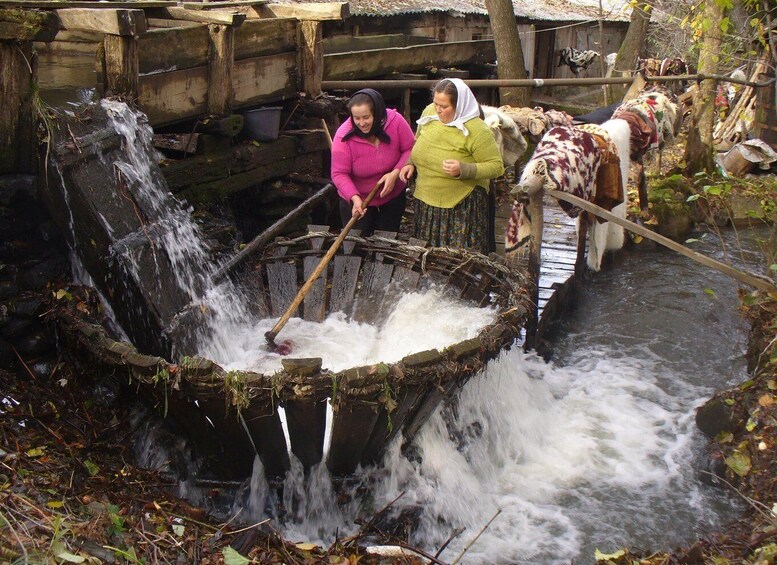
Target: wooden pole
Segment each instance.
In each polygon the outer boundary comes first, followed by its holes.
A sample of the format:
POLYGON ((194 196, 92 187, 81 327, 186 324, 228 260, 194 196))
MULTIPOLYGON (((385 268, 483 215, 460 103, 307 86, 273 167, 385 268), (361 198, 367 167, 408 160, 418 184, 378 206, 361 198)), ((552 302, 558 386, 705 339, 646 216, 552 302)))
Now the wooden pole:
POLYGON ((764 278, 749 274, 689 249, 684 246, 633 222, 619 217, 604 209, 592 203, 565 192, 557 190, 551 190, 547 192, 552 196, 578 206, 595 215, 617 224, 631 231, 671 249, 699 263, 712 268, 752 287, 769 292, 777 292, 777 287, 771 282, 764 278))
POLYGON ((322 83, 324 68, 324 56, 322 40, 322 26, 320 21, 301 21, 300 26, 300 68, 302 79, 302 89, 311 100, 320 96, 322 92, 322 83))
POLYGON ((136 100, 139 93, 139 65, 137 40, 134 36, 106 34, 103 41, 104 49, 104 61, 106 94, 123 95, 136 100))
POLYGON ((531 226, 529 247, 528 270, 530 285, 530 300, 533 305, 533 310, 526 323, 526 337, 524 345, 525 350, 534 349, 536 345, 539 316, 538 306, 539 302, 539 281, 541 269, 541 251, 544 225, 543 202, 543 189, 530 193, 527 211, 528 215, 531 219, 530 226, 531 226))
POLYGON ((232 74, 233 76, 234 52, 234 26, 213 24, 208 26, 209 32, 208 71, 207 114, 220 117, 231 115, 234 96, 232 74))
POLYGON ((257 250, 265 246, 288 225, 302 214, 306 213, 325 199, 335 190, 334 184, 329 183, 286 215, 274 223, 250 242, 238 253, 230 259, 223 265, 219 269, 213 276, 213 281, 219 281, 237 266, 257 250))

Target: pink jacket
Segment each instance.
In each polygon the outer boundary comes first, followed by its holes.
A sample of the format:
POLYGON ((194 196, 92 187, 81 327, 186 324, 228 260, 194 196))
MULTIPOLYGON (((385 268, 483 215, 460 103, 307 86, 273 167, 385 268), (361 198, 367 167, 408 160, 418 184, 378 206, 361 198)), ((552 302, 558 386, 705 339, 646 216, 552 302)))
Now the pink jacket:
MULTIPOLYGON (((343 123, 338 129, 333 140, 331 168, 331 176, 341 198, 349 202, 354 195, 360 194, 364 199, 384 174, 394 169, 400 169, 407 163, 414 141, 414 135, 410 127, 402 115, 394 109, 388 108, 384 130, 392 140, 387 144, 382 142, 376 147, 358 136, 353 136, 344 142, 342 138, 352 129, 352 123, 350 119, 343 123)), ((370 206, 379 206, 396 197, 405 187, 405 183, 397 179, 393 192, 384 198, 377 196, 371 201, 370 206)))

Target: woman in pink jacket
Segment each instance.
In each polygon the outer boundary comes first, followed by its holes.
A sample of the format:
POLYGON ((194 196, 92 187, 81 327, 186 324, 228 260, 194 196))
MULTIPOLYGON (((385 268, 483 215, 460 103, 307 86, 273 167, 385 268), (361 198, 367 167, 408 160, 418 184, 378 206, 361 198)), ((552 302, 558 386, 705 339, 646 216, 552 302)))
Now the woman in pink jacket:
POLYGON ((355 214, 361 217, 353 227, 366 236, 377 230, 397 232, 406 206, 405 182, 399 180, 399 173, 408 160, 414 141, 414 134, 405 119, 395 109, 386 109, 383 97, 374 89, 362 89, 351 97, 348 104, 351 118, 340 126, 333 139, 331 176, 340 197, 340 215, 344 226, 355 214), (377 183, 382 187, 368 207, 364 207, 364 200, 377 183))

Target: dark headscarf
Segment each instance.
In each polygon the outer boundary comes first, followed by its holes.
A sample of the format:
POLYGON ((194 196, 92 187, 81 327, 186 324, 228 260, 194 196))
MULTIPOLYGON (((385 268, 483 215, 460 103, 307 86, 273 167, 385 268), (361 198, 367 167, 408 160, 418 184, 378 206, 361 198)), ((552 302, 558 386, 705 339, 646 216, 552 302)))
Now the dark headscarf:
POLYGON ((385 102, 381 94, 375 90, 370 88, 366 88, 358 91, 351 96, 348 105, 349 111, 353 103, 353 98, 360 94, 368 96, 372 100, 373 110, 373 124, 371 130, 366 134, 361 131, 356 125, 352 116, 350 118, 352 129, 342 137, 344 141, 354 136, 357 136, 365 139, 373 135, 385 143, 389 143, 391 141, 390 137, 383 129, 387 119, 387 112, 385 102))

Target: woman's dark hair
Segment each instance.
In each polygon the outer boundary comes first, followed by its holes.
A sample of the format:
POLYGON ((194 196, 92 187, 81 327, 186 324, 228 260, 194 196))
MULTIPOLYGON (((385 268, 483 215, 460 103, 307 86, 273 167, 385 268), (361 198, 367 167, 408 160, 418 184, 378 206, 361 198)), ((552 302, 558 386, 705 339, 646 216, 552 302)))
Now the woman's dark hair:
POLYGON ((432 93, 441 93, 446 95, 450 97, 453 107, 456 108, 458 99, 458 91, 455 84, 451 81, 447 79, 443 79, 436 84, 433 88, 432 93))
POLYGON ((373 116, 373 124, 371 130, 366 134, 357 127, 351 115, 350 120, 353 128, 343 136, 343 142, 354 136, 365 138, 374 136, 385 143, 391 142, 390 136, 383 130, 387 117, 387 113, 385 103, 382 96, 376 91, 372 89, 362 89, 352 95, 348 102, 347 106, 350 111, 353 106, 365 105, 369 106, 373 116))

